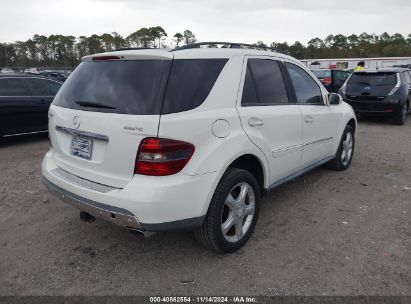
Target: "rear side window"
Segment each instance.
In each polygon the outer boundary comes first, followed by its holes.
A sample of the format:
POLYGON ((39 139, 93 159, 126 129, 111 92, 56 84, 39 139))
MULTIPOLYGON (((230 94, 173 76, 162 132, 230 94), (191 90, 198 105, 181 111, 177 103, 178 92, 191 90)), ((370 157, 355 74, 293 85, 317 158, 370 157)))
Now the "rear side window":
POLYGON ((397 82, 397 73, 393 72, 388 72, 368 73, 363 72, 359 73, 355 73, 353 74, 352 75, 348 82, 349 85, 368 86, 374 86, 395 85, 397 82))
POLYGON ((250 106, 267 105, 288 103, 288 97, 281 70, 278 62, 273 60, 265 59, 248 59, 246 73, 243 90, 242 100, 241 102, 242 106, 250 106))
POLYGON ((193 109, 201 105, 209 94, 228 59, 178 59, 173 61, 167 86, 163 107, 162 114, 176 113, 193 109))
POLYGON ((33 96, 55 96, 60 88, 61 84, 54 81, 44 79, 34 78, 26 78, 25 80, 33 96))
POLYGON ((301 68, 293 64, 289 63, 285 63, 287 69, 289 73, 290 78, 293 85, 297 100, 298 103, 303 104, 324 104, 322 99, 322 95, 321 90, 319 86, 309 74, 301 68))
POLYGON ((88 111, 105 112, 125 114, 146 115, 160 115, 162 98, 171 63, 171 60, 137 60, 135 61, 113 61, 85 62, 81 63, 64 84, 54 100, 53 104, 63 107, 88 111))
POLYGON ((29 95, 24 86, 24 84, 21 79, 15 78, 2 78, 4 79, 0 79, 0 96, 27 96, 29 95))

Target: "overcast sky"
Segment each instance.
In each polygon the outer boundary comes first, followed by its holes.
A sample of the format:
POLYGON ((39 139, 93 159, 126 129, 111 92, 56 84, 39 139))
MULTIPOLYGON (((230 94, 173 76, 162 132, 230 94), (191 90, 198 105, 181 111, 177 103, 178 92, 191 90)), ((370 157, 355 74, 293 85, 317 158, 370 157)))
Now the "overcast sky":
POLYGON ((189 28, 200 41, 232 41, 253 43, 261 39, 267 43, 285 41, 292 43, 297 40, 306 44, 310 38, 317 37, 324 38, 330 33, 335 34, 339 33, 346 34, 367 32, 380 34, 385 31, 391 34, 398 32, 404 35, 411 33, 411 0, 262 0, 148 0, 0 0, 0 42, 12 42, 18 40, 26 40, 36 34, 89 35, 115 31, 125 36, 140 28, 161 25, 170 36, 189 28))

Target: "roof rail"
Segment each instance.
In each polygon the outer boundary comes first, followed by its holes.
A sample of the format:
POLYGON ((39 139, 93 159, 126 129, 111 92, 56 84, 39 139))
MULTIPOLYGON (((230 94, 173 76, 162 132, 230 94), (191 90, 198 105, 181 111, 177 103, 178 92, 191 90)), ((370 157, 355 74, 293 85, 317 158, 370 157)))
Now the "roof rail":
POLYGON ((134 50, 139 50, 152 49, 156 49, 158 48, 144 47, 140 47, 132 48, 134 47, 131 47, 127 48, 121 48, 113 50, 114 51, 119 51, 134 50))
POLYGON ((223 45, 222 48, 247 48, 252 49, 269 50, 275 52, 282 53, 288 55, 286 52, 277 49, 272 47, 264 46, 253 44, 240 43, 228 42, 201 42, 197 43, 194 43, 175 48, 171 51, 185 50, 186 49, 200 48, 201 46, 205 46, 207 45, 211 47, 215 47, 218 45, 223 45))

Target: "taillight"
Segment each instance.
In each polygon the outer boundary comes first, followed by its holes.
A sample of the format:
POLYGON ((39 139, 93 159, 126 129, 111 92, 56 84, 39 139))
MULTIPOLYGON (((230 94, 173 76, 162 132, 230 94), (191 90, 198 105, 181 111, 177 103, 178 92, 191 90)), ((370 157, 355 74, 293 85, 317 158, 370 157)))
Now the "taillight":
POLYGON ((122 58, 119 56, 95 56, 97 57, 92 57, 92 60, 95 61, 113 60, 118 60, 122 58))
POLYGON ((181 171, 189 161, 194 152, 195 148, 192 144, 185 142, 171 139, 153 138, 146 138, 141 141, 137 155, 137 158, 135 166, 135 174, 149 175, 154 176, 163 176, 175 174, 181 171))
POLYGON ((330 77, 326 77, 325 79, 324 77, 323 84, 327 85, 331 84, 332 80, 332 78, 330 77))

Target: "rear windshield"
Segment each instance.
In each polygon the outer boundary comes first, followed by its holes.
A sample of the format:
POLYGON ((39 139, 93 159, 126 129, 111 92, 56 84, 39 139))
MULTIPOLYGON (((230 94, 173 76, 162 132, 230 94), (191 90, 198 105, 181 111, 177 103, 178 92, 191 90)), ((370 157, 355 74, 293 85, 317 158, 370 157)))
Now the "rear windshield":
POLYGON ((394 72, 380 72, 378 73, 354 73, 350 78, 347 84, 351 85, 368 86, 374 86, 395 85, 397 82, 397 74, 394 72))
POLYGON ((85 62, 81 63, 64 84, 53 102, 55 105, 67 108, 89 111, 105 112, 127 114, 141 114, 139 115, 159 114, 161 110, 161 101, 165 85, 171 64, 171 60, 143 60, 139 61, 115 61, 93 62, 85 62))
POLYGON ((73 72, 57 95, 53 104, 57 106, 88 111, 140 115, 154 115, 180 112, 192 109, 202 104, 207 97, 226 62, 228 59, 195 59, 181 60, 147 60, 123 61, 84 62, 73 72))
POLYGON ((314 75, 318 78, 327 78, 331 77, 331 71, 329 70, 314 70, 312 71, 314 75))

